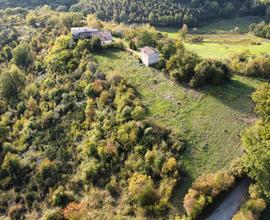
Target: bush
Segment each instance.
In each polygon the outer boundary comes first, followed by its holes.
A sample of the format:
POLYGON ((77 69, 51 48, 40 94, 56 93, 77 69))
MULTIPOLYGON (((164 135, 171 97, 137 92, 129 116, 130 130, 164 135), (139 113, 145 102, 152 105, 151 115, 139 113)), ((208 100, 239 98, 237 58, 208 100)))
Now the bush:
POLYGON ((191 40, 192 43, 199 43, 203 42, 204 38, 200 36, 195 36, 197 37, 193 37, 191 40))
POLYGON ((234 183, 234 177, 231 175, 225 172, 219 172, 215 174, 210 174, 199 177, 192 185, 192 187, 188 192, 184 199, 184 207, 188 215, 189 216, 193 219, 197 217, 202 211, 204 207, 211 203, 212 203, 213 199, 218 196, 221 192, 229 189, 234 183))
POLYGON ((19 156, 15 154, 8 152, 5 157, 2 166, 1 164, 1 169, 2 169, 7 172, 8 176, 11 178, 12 184, 19 184, 22 179, 24 175, 24 172, 22 164, 21 164, 19 156))
POLYGON ((39 165, 37 169, 36 176, 36 181, 39 187, 42 191, 46 191, 48 188, 52 186, 57 182, 58 170, 56 165, 55 162, 45 159, 39 165))
POLYGON ((33 62, 34 61, 33 56, 31 52, 31 49, 29 45, 25 43, 19 45, 12 51, 13 61, 17 66, 27 69, 33 62))
POLYGON ((65 207, 68 203, 73 201, 73 197, 71 193, 66 191, 65 190, 63 186, 59 186, 53 193, 52 198, 52 203, 54 206, 65 207))
POLYGON ((10 102, 19 98, 18 97, 24 85, 24 77, 22 72, 18 67, 14 65, 7 71, 5 71, 0 74, 0 95, 1 97, 9 102, 10 102))
POLYGON ((191 189, 187 192, 189 193, 184 197, 184 207, 188 215, 189 216, 193 219, 197 217, 202 211, 204 207, 205 207, 208 202, 204 195, 202 195, 195 190, 191 189))
POLYGON ((269 78, 270 76, 270 58, 269 56, 265 54, 257 55, 252 55, 248 52, 247 52, 236 55, 234 55, 230 60, 230 65, 233 71, 239 74, 243 74, 243 75, 259 77, 265 78, 269 78))
POLYGON ((14 220, 21 219, 23 218, 21 218, 26 210, 25 211, 25 207, 24 207, 20 204, 17 204, 10 206, 8 210, 8 213, 9 219, 14 220))
POLYGON ((132 177, 129 179, 129 183, 128 187, 131 198, 135 200, 141 207, 151 206, 155 204, 158 200, 158 197, 156 191, 155 191, 153 182, 151 178, 151 177, 137 173, 134 173, 132 177))
POLYGON ((99 180, 99 176, 102 170, 102 167, 100 163, 95 159, 91 159, 91 160, 84 164, 82 168, 82 180, 83 180, 85 184, 91 183, 95 183, 99 180))
POLYGON ((53 209, 47 210, 41 219, 44 220, 62 220, 66 219, 64 218, 62 210, 60 208, 57 208, 53 209))
POLYGON ((220 61, 210 60, 204 60, 195 66, 195 74, 191 80, 190 79, 189 85, 194 88, 202 87, 203 85, 208 84, 219 84, 223 83, 225 79, 229 79, 231 75, 229 67, 225 64, 220 61))
POLYGON ((184 83, 189 82, 195 74, 195 68, 197 64, 200 60, 198 56, 192 52, 186 51, 183 49, 178 49, 177 53, 170 58, 167 63, 166 67, 167 71, 169 71, 171 77, 177 81, 177 82, 184 83))

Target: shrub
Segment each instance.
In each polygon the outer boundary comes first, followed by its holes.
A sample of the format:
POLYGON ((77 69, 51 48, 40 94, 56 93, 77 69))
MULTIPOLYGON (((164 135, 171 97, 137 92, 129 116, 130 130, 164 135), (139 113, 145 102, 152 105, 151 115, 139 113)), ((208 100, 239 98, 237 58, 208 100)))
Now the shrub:
POLYGON ((253 101, 257 104, 256 105, 255 109, 256 113, 260 115, 263 119, 263 120, 267 122, 270 121, 270 105, 268 104, 270 101, 270 85, 269 83, 265 83, 263 84, 257 88, 256 92, 253 93, 252 96, 253 101))
POLYGON ((40 189, 45 191, 50 187, 52 186, 57 182, 58 170, 56 165, 55 162, 46 159, 42 161, 37 168, 36 177, 36 181, 38 184, 40 188, 40 189))
POLYGON ((86 204, 83 202, 78 203, 72 202, 71 204, 70 202, 64 210, 64 215, 65 219, 72 219, 77 220, 82 219, 86 217, 88 212, 86 204))
POLYGON ((52 203, 54 206, 58 206, 63 208, 64 207, 70 202, 73 200, 73 197, 71 193, 66 191, 65 190, 63 186, 59 186, 53 193, 52 198, 52 203))
POLYGON ((141 120, 143 119, 145 115, 145 111, 143 107, 141 106, 135 106, 135 107, 131 113, 131 117, 135 120, 141 120))
POLYGON ((248 52, 245 52, 232 56, 230 60, 230 65, 233 71, 239 74, 243 74, 243 75, 259 77, 265 78, 269 78, 270 76, 270 59, 269 55, 264 54, 258 55, 252 55, 248 52))
POLYGON ((135 200, 141 207, 144 207, 153 205, 158 201, 158 197, 156 191, 155 191, 153 182, 151 178, 151 177, 137 173, 134 173, 132 177, 129 179, 129 183, 128 187, 131 198, 135 200))
POLYGON ((195 74, 191 80, 189 84, 191 87, 196 88, 200 87, 206 84, 218 84, 222 83, 226 79, 230 78, 230 70, 228 66, 220 61, 210 60, 204 60, 195 66, 195 74))
POLYGON ((9 102, 13 100, 18 98, 19 95, 24 84, 24 78, 23 74, 19 68, 17 66, 13 65, 14 66, 11 66, 9 70, 4 72, 0 74, 0 96, 9 102))
POLYGON ((91 159, 91 160, 84 164, 82 168, 82 180, 83 180, 85 184, 90 183, 96 183, 98 181, 98 177, 99 177, 101 170, 102 172, 102 167, 100 163, 95 159, 91 159))
POLYGON ((206 206, 207 202, 207 198, 203 195, 202 195, 198 192, 195 190, 191 189, 187 192, 189 193, 184 197, 184 207, 188 215, 189 216, 193 219, 197 217, 202 211, 205 206, 206 206))
POLYGON ((23 43, 19 45, 12 51, 13 61, 16 65, 20 67, 25 68, 27 69, 33 62, 33 56, 31 52, 31 49, 29 45, 25 43, 23 43))
POLYGON ((63 220, 65 219, 63 215, 63 211, 59 208, 54 208, 56 209, 50 209, 46 211, 44 215, 43 215, 41 219, 44 220, 63 220))
POLYGON ((198 178, 192 185, 192 187, 188 192, 184 199, 184 207, 188 215, 189 216, 193 219, 197 217, 200 214, 204 207, 213 202, 213 198, 217 197, 220 193, 221 192, 229 189, 234 183, 234 177, 231 175, 225 172, 219 172, 215 174, 212 174, 204 175, 198 178))
POLYGON ((195 73, 195 68, 200 59, 197 55, 189 51, 185 51, 184 49, 178 49, 177 53, 170 58, 167 63, 166 68, 170 73, 170 76, 177 81, 181 83, 189 82, 194 75, 195 73))
POLYGON ((20 159, 18 155, 8 152, 5 157, 2 166, 1 164, 1 169, 5 170, 10 178, 11 178, 12 183, 15 184, 19 183, 22 179, 24 174, 23 167, 20 161, 20 159))
POLYGON ((195 36, 197 37, 192 37, 191 42, 194 43, 199 43, 203 42, 204 38, 200 36, 195 36))

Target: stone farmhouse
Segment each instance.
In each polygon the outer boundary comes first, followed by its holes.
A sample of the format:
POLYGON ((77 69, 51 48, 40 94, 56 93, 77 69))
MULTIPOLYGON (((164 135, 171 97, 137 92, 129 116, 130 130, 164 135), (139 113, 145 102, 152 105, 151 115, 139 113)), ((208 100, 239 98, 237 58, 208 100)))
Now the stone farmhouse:
POLYGON ((112 35, 110 31, 104 31, 102 30, 85 27, 75 27, 71 28, 71 33, 73 38, 76 39, 88 39, 94 37, 99 37, 101 41, 102 45, 107 45, 112 43, 113 41, 112 35))

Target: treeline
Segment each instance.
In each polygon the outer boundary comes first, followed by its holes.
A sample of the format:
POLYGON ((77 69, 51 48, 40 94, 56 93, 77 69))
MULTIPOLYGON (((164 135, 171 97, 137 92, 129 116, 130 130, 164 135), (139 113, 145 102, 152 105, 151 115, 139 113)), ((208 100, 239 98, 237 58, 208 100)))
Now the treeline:
POLYGON ((261 22, 262 23, 255 24, 251 24, 249 30, 250 28, 250 32, 251 32, 256 36, 268 39, 270 39, 270 25, 269 23, 261 22))
POLYGON ((16 7, 33 8, 39 7, 41 6, 48 5, 52 7, 53 8, 61 10, 68 10, 70 6, 77 3, 79 1, 77 0, 1 0, 0 9, 12 8, 16 7))
POLYGON ((151 23, 152 25, 163 26, 178 26, 183 24, 187 24, 191 26, 197 25, 204 21, 216 18, 225 18, 233 16, 256 15, 265 15, 265 7, 257 1, 250 0, 232 1, 217 0, 211 1, 201 1, 197 0, 189 1, 183 1, 179 0, 177 1, 167 0, 163 1, 155 0, 142 0, 144 1, 136 0, 132 1, 120 0, 115 1, 103 0, 93 0, 87 1, 81 0, 79 3, 72 6, 70 10, 77 11, 82 11, 86 14, 91 13, 96 13, 98 18, 102 20, 112 20, 117 22, 130 23, 151 23))
POLYGON ((270 188, 269 184, 270 174, 269 164, 270 154, 270 111, 269 107, 270 97, 270 83, 263 83, 252 96, 252 98, 256 105, 255 111, 259 117, 255 125, 247 129, 242 139, 245 152, 244 160, 244 164, 250 176, 257 181, 265 196, 269 199, 270 197, 270 188))
POLYGON ((157 0, 135 0, 131 1, 121 0, 112 1, 108 0, 63 0, 59 1, 43 0, 2 0, 1 3, 0 8, 4 9, 8 7, 20 7, 33 8, 42 6, 46 4, 59 11, 68 11, 81 12, 85 15, 95 12, 98 18, 104 21, 112 21, 126 23, 130 24, 135 23, 139 24, 148 23, 158 26, 178 26, 185 24, 192 26, 196 26, 205 21, 218 18, 231 18, 232 14, 235 17, 249 15, 265 15, 265 5, 255 0, 244 0, 238 1, 232 0, 228 1, 222 0, 200 1, 198 0, 167 0, 163 1, 157 0))

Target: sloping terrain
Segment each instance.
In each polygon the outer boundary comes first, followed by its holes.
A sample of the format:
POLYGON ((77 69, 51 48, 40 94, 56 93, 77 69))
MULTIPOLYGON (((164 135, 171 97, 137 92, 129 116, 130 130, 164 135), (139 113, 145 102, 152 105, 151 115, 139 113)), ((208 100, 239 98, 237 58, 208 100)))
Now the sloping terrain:
POLYGON ((162 124, 168 127, 183 133, 188 137, 190 146, 188 146, 183 157, 183 162, 187 171, 193 179, 197 177, 203 172, 206 173, 228 167, 232 160, 240 156, 242 151, 240 147, 240 135, 244 128, 254 121, 253 106, 250 95, 259 83, 259 80, 250 79, 243 77, 235 76, 232 81, 221 87, 217 86, 206 87, 200 92, 185 88, 176 84, 166 77, 160 72, 150 68, 143 67, 130 56, 126 53, 121 51, 105 51, 95 56, 100 64, 99 68, 105 72, 110 73, 118 72, 123 77, 136 87, 141 95, 144 104, 149 110, 148 118, 159 124, 162 124))

